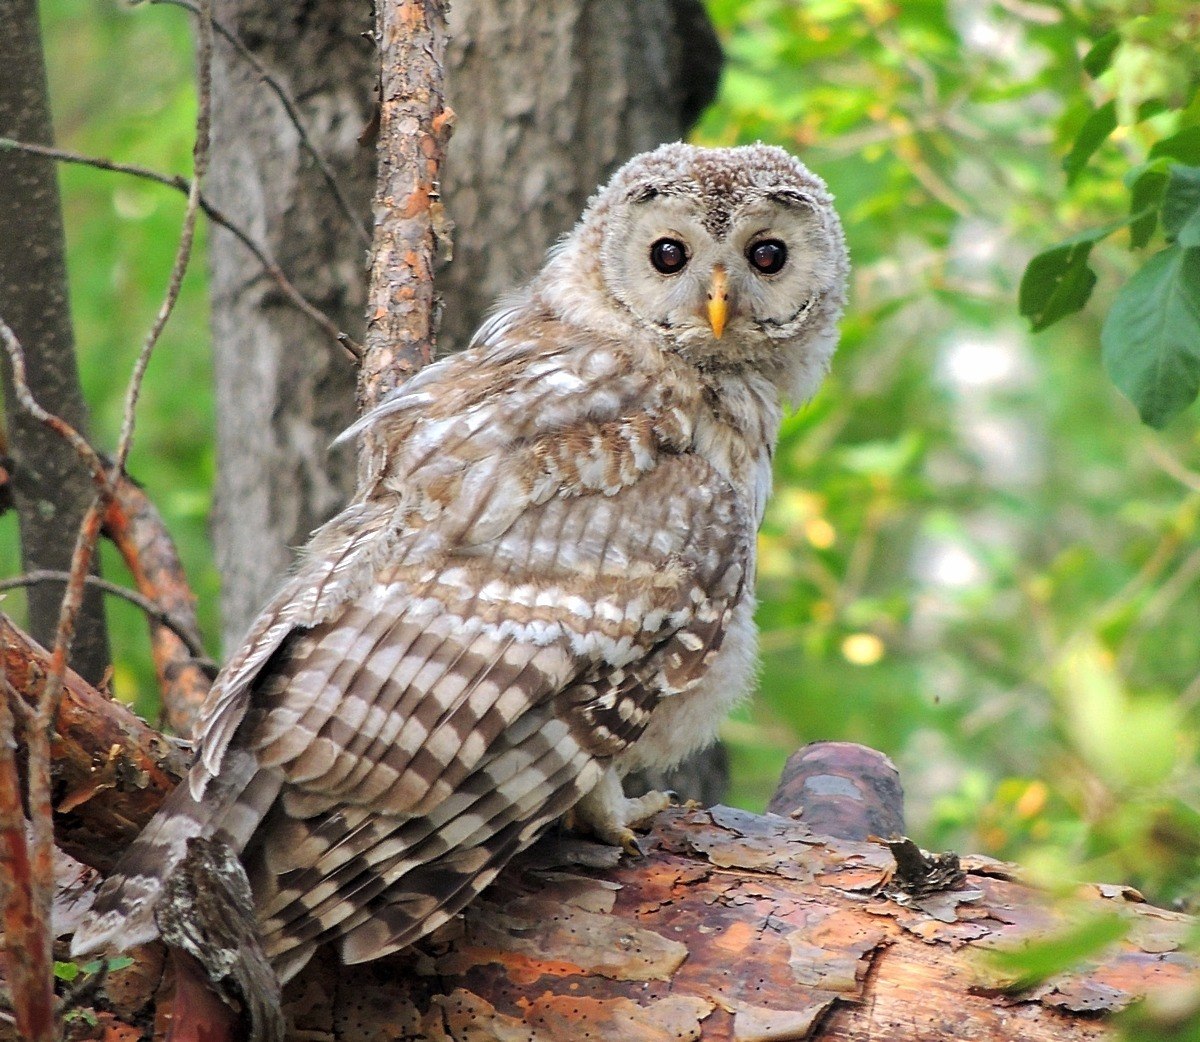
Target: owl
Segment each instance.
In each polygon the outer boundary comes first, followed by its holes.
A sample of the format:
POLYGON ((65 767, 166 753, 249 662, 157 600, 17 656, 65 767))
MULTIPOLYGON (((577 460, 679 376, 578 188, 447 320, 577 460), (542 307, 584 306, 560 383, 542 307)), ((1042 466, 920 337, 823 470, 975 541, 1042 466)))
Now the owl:
POLYGON ((784 404, 808 400, 829 368, 849 268, 841 228, 824 183, 785 151, 762 145, 717 150, 673 143, 632 159, 597 195, 530 284, 501 303, 464 350, 424 369, 342 436, 364 439, 365 477, 352 503, 314 535, 300 562, 213 684, 193 769, 116 866, 74 942, 75 954, 145 942, 155 936, 154 909, 167 876, 195 835, 215 836, 239 852, 251 883, 265 951, 284 982, 327 942, 350 964, 406 947, 456 914, 517 854, 564 814, 605 841, 632 847, 635 829, 668 804, 662 793, 626 798, 621 778, 632 770, 668 767, 711 741, 722 717, 753 681, 755 540, 771 485, 771 464, 784 404))

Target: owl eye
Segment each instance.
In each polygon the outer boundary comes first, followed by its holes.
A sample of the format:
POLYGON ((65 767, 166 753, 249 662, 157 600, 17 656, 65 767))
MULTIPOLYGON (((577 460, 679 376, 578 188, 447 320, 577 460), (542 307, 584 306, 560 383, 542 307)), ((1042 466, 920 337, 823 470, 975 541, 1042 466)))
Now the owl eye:
POLYGON ((747 258, 752 266, 760 273, 769 275, 779 272, 787 261, 787 248, 782 241, 771 239, 755 243, 747 250, 747 258))
POLYGON ((664 238, 656 241, 651 247, 650 258, 653 267, 662 274, 667 275, 678 273, 686 266, 688 259, 685 245, 676 239, 664 238))

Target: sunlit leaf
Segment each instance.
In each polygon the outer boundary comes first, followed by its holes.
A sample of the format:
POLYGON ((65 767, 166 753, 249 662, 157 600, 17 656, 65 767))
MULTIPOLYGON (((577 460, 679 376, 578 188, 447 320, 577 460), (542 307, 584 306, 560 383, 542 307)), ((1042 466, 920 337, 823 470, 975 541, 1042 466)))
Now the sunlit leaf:
POLYGON ((1092 156, 1117 126, 1116 106, 1114 101, 1109 101, 1092 112, 1083 125, 1077 135, 1071 151, 1063 160, 1063 168, 1067 175, 1068 185, 1073 184, 1092 156))
POLYGON ((65 982, 70 983, 77 979, 81 971, 79 965, 73 962, 55 960, 53 972, 56 978, 65 982))
POLYGON ((1119 292, 1102 329, 1103 364, 1111 379, 1136 406, 1144 422, 1159 428, 1194 401, 1200 388, 1200 248, 1187 249, 1177 244, 1153 256, 1119 292))

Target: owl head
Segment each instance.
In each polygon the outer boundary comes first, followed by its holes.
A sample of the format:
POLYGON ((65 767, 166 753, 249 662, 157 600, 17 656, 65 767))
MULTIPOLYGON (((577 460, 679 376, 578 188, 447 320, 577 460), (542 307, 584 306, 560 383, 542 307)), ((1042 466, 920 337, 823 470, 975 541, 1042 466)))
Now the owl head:
POLYGON ((733 148, 703 148, 675 142, 633 158, 591 200, 578 225, 553 254, 540 281, 563 313, 597 331, 624 336, 648 333, 698 367, 709 370, 755 370, 775 381, 781 394, 797 402, 809 398, 824 374, 837 341, 837 323, 845 300, 848 260, 841 226, 825 184, 787 151, 762 144, 733 148))

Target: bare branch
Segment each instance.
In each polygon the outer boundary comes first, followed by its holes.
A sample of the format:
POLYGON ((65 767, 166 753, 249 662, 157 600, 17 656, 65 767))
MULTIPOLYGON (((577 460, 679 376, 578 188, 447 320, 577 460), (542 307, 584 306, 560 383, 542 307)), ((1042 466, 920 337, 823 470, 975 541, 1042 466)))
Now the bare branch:
MULTIPOLYGON (((118 548, 131 572, 139 592, 178 623, 183 624, 197 647, 200 642, 194 595, 189 585, 176 547, 160 515, 147 495, 130 478, 121 475, 104 515, 104 532, 118 548)), ((211 663, 195 657, 187 642, 181 640, 170 630, 156 623, 151 626, 152 649, 165 718, 177 734, 191 736, 212 681, 211 663)))
MULTIPOLYGON (((133 590, 89 573, 85 578, 85 584, 133 604, 157 624, 167 627, 183 642, 196 661, 207 669, 214 671, 218 668, 216 663, 206 657, 206 653, 197 636, 187 624, 177 619, 169 612, 156 605, 153 600, 133 590)), ((0 580, 0 591, 29 587, 45 583, 67 583, 71 577, 69 572, 43 569, 6 579, 0 580)))
POLYGON ((93 479, 99 489, 106 487, 108 476, 104 463, 100 456, 85 438, 71 425, 59 417, 48 412, 34 399, 27 382, 25 356, 23 348, 10 326, 0 316, 0 339, 9 357, 12 368, 14 391, 18 400, 24 409, 37 420, 69 442, 91 470, 93 479))
POLYGON ((197 91, 198 105, 195 142, 193 148, 193 176, 189 189, 181 234, 165 297, 137 357, 127 390, 122 427, 118 443, 112 482, 123 471, 132 445, 136 406, 147 367, 154 349, 176 305, 193 248, 200 201, 200 187, 207 163, 210 133, 211 91, 211 64, 213 41, 211 0, 200 0, 197 21, 198 52, 197 57, 197 91))
MULTIPOLYGON (((65 671, 64 690, 54 724, 54 774, 57 841, 61 850, 93 867, 107 871, 186 771, 188 761, 176 742, 161 735, 133 713, 127 706, 102 694, 72 670, 65 671)), ((33 708, 40 703, 51 666, 51 655, 0 612, 0 672, 10 687, 4 691, 6 704, 15 713, 18 750, 28 743, 34 723, 33 708)))
MULTIPOLYGON (((213 25, 217 33, 229 42, 237 52, 252 68, 277 97, 289 118, 299 137, 301 144, 313 159, 330 190, 354 231, 365 246, 370 246, 371 236, 370 231, 347 198, 335 174, 324 157, 314 144, 302 120, 297 103, 284 83, 275 77, 233 30, 214 17, 213 25)), ((151 3, 177 6, 196 13, 197 7, 193 0, 150 0, 151 3)))
MULTIPOLYGON (((199 204, 202 211, 212 222, 226 229, 253 255, 268 276, 273 280, 290 303, 320 327, 357 361, 361 361, 364 352, 362 346, 344 332, 318 308, 305 298, 285 274, 275 260, 242 229, 201 193, 199 204)), ((76 152, 0 137, 0 150, 11 149, 105 171, 124 174, 163 185, 187 195, 191 193, 191 180, 180 175, 169 175, 138 165, 117 162, 100 157, 87 156, 76 152)))
POLYGON ((376 225, 367 308, 367 355, 359 375, 358 402, 361 411, 379 402, 413 372, 432 360, 434 352, 433 271, 437 247, 450 231, 439 197, 440 166, 455 117, 444 103, 444 60, 446 37, 444 4, 427 0, 396 0, 376 5, 376 31, 382 58, 379 141, 379 169, 375 201, 376 225))

